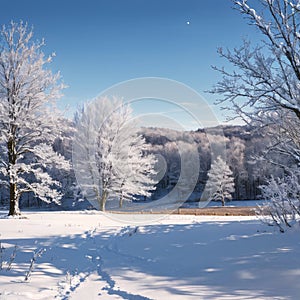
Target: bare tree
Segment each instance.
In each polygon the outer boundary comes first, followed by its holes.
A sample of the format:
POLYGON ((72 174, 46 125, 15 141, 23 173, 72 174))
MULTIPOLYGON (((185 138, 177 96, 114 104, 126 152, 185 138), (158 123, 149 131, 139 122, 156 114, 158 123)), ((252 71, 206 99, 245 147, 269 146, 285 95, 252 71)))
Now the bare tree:
POLYGON ((300 118, 300 42, 299 25, 300 8, 299 1, 273 0, 261 0, 256 2, 262 10, 260 13, 254 8, 249 5, 247 1, 233 1, 237 9, 261 32, 263 39, 261 45, 253 46, 246 40, 241 47, 226 51, 219 49, 220 56, 226 59, 233 67, 233 71, 229 72, 222 68, 214 67, 224 76, 211 92, 224 95, 217 103, 227 104, 227 109, 234 111, 234 118, 239 117, 249 124, 257 126, 269 126, 270 130, 269 134, 276 133, 273 146, 268 148, 267 152, 277 151, 279 153, 291 156, 298 162, 300 161, 298 136, 291 136, 288 127, 298 127, 300 118), (282 139, 278 140, 278 131, 282 139))
MULTIPOLYGON (((233 71, 229 72, 222 68, 215 68, 223 75, 223 79, 219 82, 211 92, 224 95, 217 103, 226 103, 228 108, 235 112, 235 117, 239 117, 249 124, 264 129, 259 132, 266 135, 271 142, 262 152, 262 159, 267 158, 269 162, 283 169, 285 178, 277 180, 273 179, 268 181, 270 188, 265 184, 262 188, 264 197, 269 197, 272 203, 269 208, 269 212, 274 221, 280 223, 280 217, 288 225, 286 205, 279 194, 290 194, 290 188, 287 182, 293 183, 294 187, 298 188, 300 156, 300 138, 299 134, 300 122, 300 2, 295 0, 261 0, 256 2, 260 12, 256 8, 249 5, 247 0, 240 1, 234 0, 235 7, 249 20, 250 24, 255 26, 263 36, 262 44, 253 47, 249 41, 245 41, 241 47, 226 51, 219 49, 219 54, 233 66, 233 71), (273 194, 272 187, 278 190, 277 195, 273 194)), ((297 214, 296 206, 288 205, 292 208, 287 214, 297 214)))
POLYGON ((60 92, 63 86, 60 82, 60 74, 54 75, 44 67, 51 62, 53 56, 46 58, 41 50, 44 43, 36 43, 32 41, 33 31, 29 30, 26 24, 12 22, 8 28, 4 26, 0 32, 0 137, 3 150, 0 156, 0 171, 6 178, 0 182, 8 186, 10 194, 10 202, 9 215, 19 215, 19 199, 24 192, 32 192, 39 198, 47 202, 52 199, 58 203, 60 197, 55 188, 60 183, 52 179, 50 175, 46 172, 48 167, 55 164, 65 168, 69 167, 64 158, 53 151, 52 144, 59 131, 55 127, 57 113, 54 102, 61 96, 60 92))
MULTIPOLYGON (((299 17, 300 7, 297 1, 275 0, 263 0, 259 1, 265 9, 266 14, 259 14, 245 1, 233 1, 237 7, 250 21, 250 23, 255 25, 265 37, 264 44, 252 48, 250 42, 245 41, 241 48, 236 48, 232 51, 225 52, 219 48, 220 55, 226 59, 233 65, 237 67, 235 72, 229 73, 222 69, 217 69, 224 75, 224 79, 218 83, 214 91, 223 94, 224 98, 221 102, 227 101, 231 102, 236 113, 245 120, 252 120, 254 116, 254 112, 258 113, 265 112, 276 112, 277 109, 286 109, 295 113, 298 119, 300 116, 300 103, 299 92, 300 70, 300 51, 299 17)), ((261 115, 256 114, 257 118, 261 115)))

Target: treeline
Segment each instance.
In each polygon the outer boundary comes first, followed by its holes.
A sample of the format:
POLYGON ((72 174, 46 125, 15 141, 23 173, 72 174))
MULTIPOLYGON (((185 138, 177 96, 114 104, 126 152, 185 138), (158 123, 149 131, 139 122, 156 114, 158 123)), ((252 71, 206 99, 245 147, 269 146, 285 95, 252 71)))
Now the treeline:
POLYGON ((280 177, 284 174, 281 168, 261 158, 263 154, 270 145, 271 148, 272 142, 267 133, 262 129, 245 126, 220 126, 214 128, 200 129, 196 131, 184 132, 161 128, 144 128, 143 134, 150 145, 151 143, 151 151, 164 157, 166 161, 167 169, 165 174, 157 186, 157 190, 154 192, 153 197, 155 199, 166 193, 174 187, 179 177, 181 165, 180 164, 180 155, 178 149, 178 143, 188 150, 195 143, 199 153, 200 169, 198 176, 197 186, 195 188, 195 193, 191 196, 191 200, 197 200, 200 196, 205 186, 207 179, 207 174, 211 166, 212 155, 212 151, 216 149, 221 148, 225 145, 225 151, 221 151, 230 167, 233 172, 235 187, 235 192, 232 199, 240 200, 257 199, 260 195, 260 191, 259 186, 265 183, 265 179, 270 177, 271 175, 280 177))
MULTIPOLYGON (((233 173, 235 185, 235 192, 232 199, 240 200, 255 199, 260 196, 260 191, 259 186, 265 183, 265 179, 272 175, 280 177, 283 175, 282 170, 274 164, 270 164, 266 160, 258 159, 271 143, 268 135, 259 130, 244 126, 222 126, 213 128, 200 129, 196 131, 179 131, 163 128, 143 128, 141 132, 147 142, 150 146, 150 151, 160 157, 160 163, 164 166, 162 174, 151 199, 157 199, 166 194, 176 185, 181 171, 181 161, 182 149, 186 152, 191 151, 196 148, 198 152, 199 156, 200 167, 199 174, 192 174, 198 177, 196 186, 189 200, 195 200, 199 199, 207 180, 207 174, 211 166, 212 156, 212 149, 218 149, 218 147, 226 146, 224 155, 233 173)), ((68 207, 71 203, 78 207, 78 200, 82 199, 73 170, 66 172, 53 167, 47 171, 57 180, 62 183, 61 191, 64 195, 62 201, 62 205, 68 207)), ((61 120, 63 130, 60 138, 56 139, 53 145, 54 150, 58 152, 72 162, 72 143, 73 129, 72 122, 67 120, 61 120)), ((21 207, 42 206, 47 205, 40 200, 31 193, 27 193, 20 200, 21 207)), ((3 185, 0 191, 0 205, 8 205, 7 201, 9 192, 3 185)))

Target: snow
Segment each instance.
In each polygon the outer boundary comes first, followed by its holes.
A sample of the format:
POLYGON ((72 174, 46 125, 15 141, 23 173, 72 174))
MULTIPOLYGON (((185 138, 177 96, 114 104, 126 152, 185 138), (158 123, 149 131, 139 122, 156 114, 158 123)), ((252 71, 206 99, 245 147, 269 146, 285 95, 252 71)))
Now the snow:
POLYGON ((300 265, 299 261, 300 249, 299 228, 295 228, 281 235, 275 227, 269 227, 261 223, 254 217, 203 216, 126 214, 120 215, 111 215, 93 211, 79 212, 25 212, 22 219, 4 217, 7 212, 0 212, 1 243, 2 249, 0 257, 0 299, 112 299, 298 299, 300 292, 300 265), (24 280, 33 256, 40 249, 45 249, 41 257, 37 257, 29 282, 24 280), (11 264, 11 270, 6 270, 16 244, 16 255, 11 264))

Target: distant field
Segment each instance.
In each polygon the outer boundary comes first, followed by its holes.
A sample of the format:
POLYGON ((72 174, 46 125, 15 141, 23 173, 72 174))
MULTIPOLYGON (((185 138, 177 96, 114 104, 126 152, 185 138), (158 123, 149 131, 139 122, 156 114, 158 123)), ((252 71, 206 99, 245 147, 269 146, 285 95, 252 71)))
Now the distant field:
POLYGON ((256 207, 254 206, 252 207, 216 207, 194 208, 180 208, 172 210, 168 210, 142 211, 129 212, 123 211, 110 211, 111 213, 120 214, 162 214, 193 215, 198 216, 196 215, 219 216, 255 216, 255 211, 256 207))
POLYGON ((183 203, 180 207, 167 208, 163 208, 158 205, 148 208, 141 204, 141 207, 133 211, 119 210, 107 210, 113 213, 118 213, 125 214, 129 213, 146 214, 168 214, 191 215, 195 215, 228 216, 255 216, 255 211, 258 205, 263 205, 266 201, 258 200, 246 200, 242 201, 232 201, 227 203, 225 207, 221 206, 220 202, 215 202, 211 201, 207 206, 201 208, 201 203, 199 206, 199 202, 187 202, 183 203))
POLYGON ((265 202, 261 200, 244 200, 242 201, 233 201, 226 203, 226 206, 224 207, 221 206, 220 202, 211 201, 206 207, 200 208, 198 203, 190 203, 188 202, 183 204, 181 208, 179 208, 177 213, 180 214, 206 215, 229 216, 255 216, 255 211, 258 205, 263 205, 265 202))
POLYGON ((196 215, 207 215, 228 216, 254 216, 256 207, 255 206, 245 207, 228 207, 224 206, 226 207, 215 207, 195 208, 179 208, 177 213, 179 214, 196 215))
POLYGON ((156 210, 152 211, 147 210, 135 211, 134 212, 130 211, 107 211, 114 214, 163 214, 168 215, 166 214, 185 215, 193 215, 198 216, 196 215, 219 216, 255 216, 256 205, 251 207, 216 207, 194 208, 180 208, 171 210, 169 209, 156 210))

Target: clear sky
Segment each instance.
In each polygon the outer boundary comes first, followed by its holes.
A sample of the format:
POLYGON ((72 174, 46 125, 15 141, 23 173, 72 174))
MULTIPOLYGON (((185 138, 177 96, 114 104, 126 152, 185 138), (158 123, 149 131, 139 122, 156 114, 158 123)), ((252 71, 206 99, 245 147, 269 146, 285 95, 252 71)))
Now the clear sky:
MULTIPOLYGON (((0 19, 2 24, 6 24, 11 20, 17 21, 22 20, 27 22, 34 27, 35 38, 45 38, 46 44, 44 51, 48 53, 56 52, 56 57, 52 65, 53 71, 61 70, 64 82, 70 87, 64 91, 63 104, 74 107, 88 99, 93 98, 105 89, 119 82, 140 77, 163 77, 179 81, 190 86, 198 92, 212 104, 215 96, 209 95, 203 92, 211 88, 220 76, 211 69, 211 65, 225 65, 225 61, 218 58, 217 47, 231 48, 240 45, 242 38, 247 37, 253 40, 259 37, 254 27, 248 25, 246 20, 236 11, 232 9, 233 3, 229 0, 76 0, 53 0, 49 1, 33 0, 1 0, 0 19)), ((212 108, 222 121, 222 117, 218 107, 212 108)))

